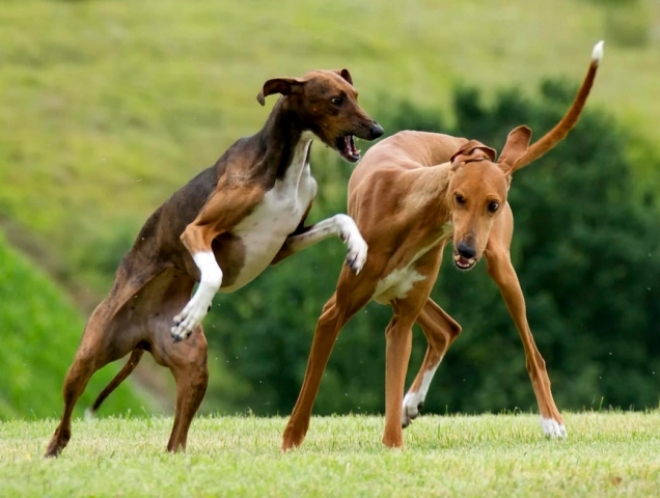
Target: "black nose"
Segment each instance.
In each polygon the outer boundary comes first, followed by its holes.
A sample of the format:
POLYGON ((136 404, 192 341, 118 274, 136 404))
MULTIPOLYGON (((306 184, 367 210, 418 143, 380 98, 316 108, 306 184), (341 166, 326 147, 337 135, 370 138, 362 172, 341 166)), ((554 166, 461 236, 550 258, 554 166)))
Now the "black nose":
POLYGON ((476 251, 474 247, 472 247, 464 242, 460 242, 457 247, 457 250, 460 255, 464 258, 469 259, 474 258, 476 254, 476 251))
POLYGON ((384 134, 384 130, 382 126, 381 126, 376 122, 375 121, 370 130, 371 138, 369 139, 373 140, 376 139, 380 137, 384 134))

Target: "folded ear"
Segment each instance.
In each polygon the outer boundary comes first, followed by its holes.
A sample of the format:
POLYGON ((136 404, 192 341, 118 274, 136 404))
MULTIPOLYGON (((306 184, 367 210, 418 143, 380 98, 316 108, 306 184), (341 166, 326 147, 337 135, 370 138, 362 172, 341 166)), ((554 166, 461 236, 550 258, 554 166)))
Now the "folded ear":
POLYGON ((472 161, 487 160, 494 161, 497 154, 496 150, 489 147, 475 140, 471 140, 466 143, 452 156, 451 161, 454 169, 464 163, 472 161))
POLYGON ((509 133, 507 140, 500 156, 497 162, 508 172, 514 172, 516 162, 524 155, 528 148, 532 133, 530 128, 524 125, 516 128, 509 133))
POLYGON ((344 69, 335 70, 334 72, 338 74, 340 76, 350 84, 353 85, 353 80, 349 70, 344 68, 344 69))
POLYGON ((292 78, 274 78, 276 79, 271 79, 265 82, 262 89, 257 97, 258 102, 263 106, 265 103, 265 97, 277 93, 284 95, 289 95, 302 87, 304 80, 292 78))

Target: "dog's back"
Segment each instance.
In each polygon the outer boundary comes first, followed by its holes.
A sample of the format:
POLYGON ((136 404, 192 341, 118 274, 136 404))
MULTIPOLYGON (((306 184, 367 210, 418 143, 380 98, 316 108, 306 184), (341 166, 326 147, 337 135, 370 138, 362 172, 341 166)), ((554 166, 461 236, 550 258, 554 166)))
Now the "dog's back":
POLYGON ((385 170, 399 173, 414 168, 434 166, 450 161, 452 155, 469 140, 463 138, 459 138, 437 133, 413 131, 406 130, 395 134, 381 141, 370 149, 352 173, 349 185, 349 193, 357 189, 366 177, 374 173, 383 174, 385 170))

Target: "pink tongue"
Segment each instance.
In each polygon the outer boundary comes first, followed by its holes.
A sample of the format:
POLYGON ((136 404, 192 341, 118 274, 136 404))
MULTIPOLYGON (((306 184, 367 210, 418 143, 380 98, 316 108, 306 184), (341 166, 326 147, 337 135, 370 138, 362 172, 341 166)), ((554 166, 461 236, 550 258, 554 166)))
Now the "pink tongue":
POLYGON ((461 256, 459 259, 459 262, 462 264, 460 265, 467 266, 469 263, 469 261, 465 258, 461 256))

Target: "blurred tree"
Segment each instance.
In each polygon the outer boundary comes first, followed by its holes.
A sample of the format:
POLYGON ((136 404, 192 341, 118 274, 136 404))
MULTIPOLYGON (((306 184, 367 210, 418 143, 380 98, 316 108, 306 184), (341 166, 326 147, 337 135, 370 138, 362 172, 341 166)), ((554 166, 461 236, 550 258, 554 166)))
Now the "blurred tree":
MULTIPOLYGON (((565 141, 539 161, 515 175, 509 197, 517 220, 512 255, 527 299, 529 320, 538 345, 547 361, 557 403, 563 409, 598 408, 601 404, 638 409, 657 406, 660 369, 660 250, 658 209, 635 194, 626 152, 628 135, 609 117, 588 105, 581 121, 565 141)), ((258 414, 289 414, 300 388, 314 325, 326 299, 332 294, 345 252, 341 242, 331 239, 278 265, 232 296, 219 296, 205 327, 212 347, 222 350, 223 366, 245 381, 240 390, 210 391, 209 396, 221 396, 239 411, 249 409, 258 414)), ((496 287, 486 275, 484 262, 468 274, 457 272, 447 257, 433 297, 464 326, 464 332, 448 354, 430 390, 425 409, 436 412, 470 412, 536 409, 519 338, 496 287)), ((490 107, 483 104, 476 89, 459 89, 455 95, 456 125, 449 130, 437 114, 404 103, 383 105, 380 119, 390 134, 402 129, 424 129, 473 138, 500 149, 509 130, 522 123, 530 125, 539 138, 558 121, 574 96, 574 88, 548 81, 542 85, 540 100, 528 101, 516 91, 502 92, 490 107)), ((371 304, 351 321, 337 341, 314 412, 382 412, 384 404, 384 329, 391 313, 387 307, 371 304)), ((351 168, 325 155, 313 167, 320 183, 320 196, 311 219, 345 210, 345 187, 351 168)), ((426 345, 422 335, 416 331, 409 380, 414 377, 426 345)))

